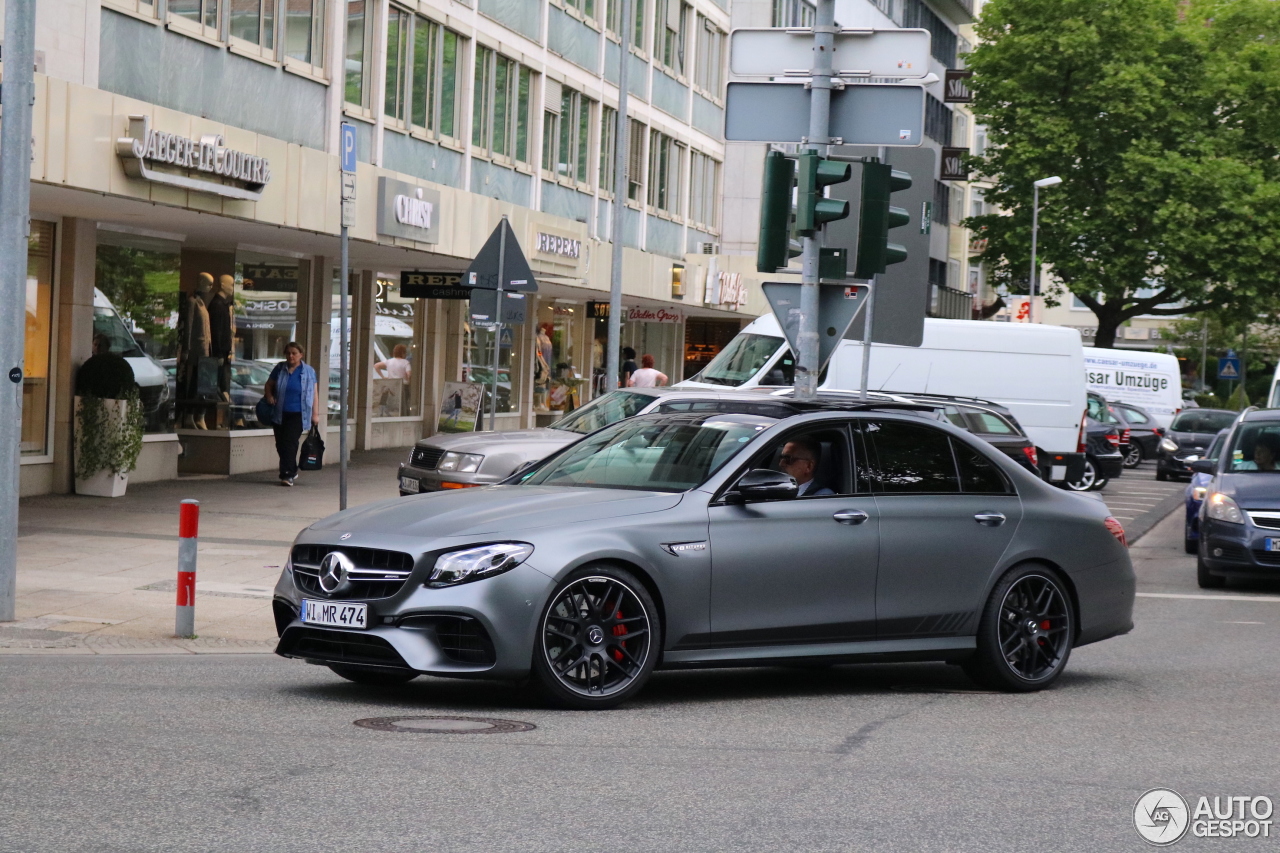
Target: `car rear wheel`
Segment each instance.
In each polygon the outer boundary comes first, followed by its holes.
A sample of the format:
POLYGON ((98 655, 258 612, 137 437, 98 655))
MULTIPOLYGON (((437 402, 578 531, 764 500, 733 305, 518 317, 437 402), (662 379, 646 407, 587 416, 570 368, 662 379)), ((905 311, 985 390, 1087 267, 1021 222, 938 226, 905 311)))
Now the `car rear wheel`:
POLYGON ((1124 467, 1130 469, 1138 467, 1144 459, 1144 454, 1141 446, 1135 442, 1131 444, 1128 452, 1124 460, 1124 467))
POLYGON ((373 686, 393 686, 406 683, 417 677, 419 673, 406 670, 400 670, 369 668, 354 666, 330 665, 332 671, 343 678, 358 684, 373 686))
POLYGON ((1221 576, 1212 574, 1205 562, 1203 556, 1199 553, 1197 548, 1197 575, 1198 587, 1206 589, 1218 589, 1224 587, 1226 583, 1226 579, 1221 576))
POLYGON ((1072 491, 1083 492, 1096 488, 1095 484, 1098 480, 1097 471, 1091 459, 1086 458, 1080 478, 1074 481, 1066 481, 1065 485, 1072 491))
POLYGON ((533 665, 535 680, 544 695, 555 705, 584 710, 608 709, 623 703, 640 691, 651 675, 661 646, 661 627, 654 602, 645 587, 631 573, 617 567, 600 565, 577 571, 566 579, 551 597, 538 626, 533 665))
POLYGON ((1041 566, 1028 565, 1011 569, 997 584, 988 600, 979 624, 976 653, 963 666, 969 677, 984 687, 1010 692, 1029 692, 1046 688, 1060 676, 1066 665, 1074 640, 1075 627, 1072 601, 1063 582, 1056 572, 1041 566))

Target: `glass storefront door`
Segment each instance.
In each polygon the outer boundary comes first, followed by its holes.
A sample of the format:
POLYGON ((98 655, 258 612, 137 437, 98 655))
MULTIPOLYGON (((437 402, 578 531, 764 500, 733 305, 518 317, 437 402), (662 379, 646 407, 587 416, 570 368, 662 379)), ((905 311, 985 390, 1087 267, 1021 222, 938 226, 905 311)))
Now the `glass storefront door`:
POLYGON ((25 337, 21 435, 20 440, 20 454, 26 456, 40 456, 48 453, 49 417, 53 305, 52 281, 55 228, 54 223, 32 220, 28 248, 28 267, 25 300, 25 337))
POLYGON ((536 335, 533 347, 534 369, 534 411, 542 413, 571 411, 581 405, 587 379, 579 363, 580 329, 583 306, 555 303, 543 303, 538 309, 536 335))
POLYGON ((425 300, 401 297, 399 282, 391 277, 379 276, 376 281, 372 369, 372 404, 374 417, 415 417, 421 415, 421 377, 417 369, 422 364, 415 341, 415 333, 419 319, 425 312, 425 300))

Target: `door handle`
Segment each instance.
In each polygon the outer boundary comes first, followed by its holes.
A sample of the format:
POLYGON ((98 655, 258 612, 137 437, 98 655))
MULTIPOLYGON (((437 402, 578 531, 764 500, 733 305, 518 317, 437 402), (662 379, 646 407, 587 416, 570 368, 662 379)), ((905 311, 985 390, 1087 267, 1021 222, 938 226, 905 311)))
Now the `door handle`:
POLYGON ((986 511, 975 514, 974 518, 978 523, 986 526, 997 527, 1003 524, 1006 519, 1005 515, 1001 513, 992 511, 986 511))
POLYGON ((866 521, 869 517, 867 513, 861 510, 841 510, 833 514, 833 519, 839 523, 849 525, 857 525, 866 521))

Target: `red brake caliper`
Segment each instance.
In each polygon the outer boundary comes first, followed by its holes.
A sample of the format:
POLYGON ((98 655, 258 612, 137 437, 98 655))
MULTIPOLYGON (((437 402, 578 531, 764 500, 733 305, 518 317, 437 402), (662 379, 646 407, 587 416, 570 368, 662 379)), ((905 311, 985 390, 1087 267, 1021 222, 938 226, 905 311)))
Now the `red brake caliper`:
MULTIPOLYGON (((612 632, 614 636, 619 637, 625 636, 628 632, 625 625, 618 624, 613 627, 612 632)), ((619 650, 615 650, 613 654, 616 660, 620 662, 624 659, 623 653, 619 650)), ((618 610, 615 618, 622 619, 623 615, 622 611, 618 610)))

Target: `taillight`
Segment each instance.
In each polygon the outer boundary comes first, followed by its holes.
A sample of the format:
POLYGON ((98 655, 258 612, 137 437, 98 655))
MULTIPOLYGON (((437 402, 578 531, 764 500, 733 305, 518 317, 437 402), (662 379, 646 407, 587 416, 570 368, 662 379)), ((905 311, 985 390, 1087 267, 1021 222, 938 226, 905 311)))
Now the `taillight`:
POLYGON ((1127 428, 1123 430, 1122 435, 1120 441, 1121 444, 1126 444, 1130 443, 1131 435, 1131 429, 1127 428))
POLYGON ((1082 418, 1078 434, 1078 442, 1077 453, 1087 453, 1087 448, 1085 436, 1085 427, 1087 416, 1087 410, 1082 414, 1082 418))
POLYGON ((1108 531, 1119 541, 1121 545, 1127 547, 1127 540, 1125 532, 1121 523, 1114 517, 1109 516, 1104 520, 1104 524, 1108 531))
POLYGON ((1038 468, 1038 456, 1036 448, 1033 446, 1024 446, 1022 451, 1030 463, 1033 468, 1038 468))
POLYGON ((1118 449, 1121 443, 1119 434, 1114 432, 1106 434, 1107 441, 1114 447, 1118 449))

